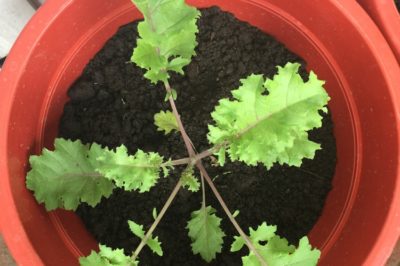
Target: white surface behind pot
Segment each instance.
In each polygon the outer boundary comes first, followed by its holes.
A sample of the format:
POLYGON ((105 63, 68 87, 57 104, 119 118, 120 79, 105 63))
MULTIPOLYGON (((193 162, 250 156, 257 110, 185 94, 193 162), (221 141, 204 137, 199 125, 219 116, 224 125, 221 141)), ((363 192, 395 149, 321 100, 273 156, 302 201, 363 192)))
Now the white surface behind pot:
POLYGON ((27 0, 0 0, 0 58, 1 58, 7 55, 14 42, 25 25, 30 18, 35 12, 34 8, 31 6, 27 0))

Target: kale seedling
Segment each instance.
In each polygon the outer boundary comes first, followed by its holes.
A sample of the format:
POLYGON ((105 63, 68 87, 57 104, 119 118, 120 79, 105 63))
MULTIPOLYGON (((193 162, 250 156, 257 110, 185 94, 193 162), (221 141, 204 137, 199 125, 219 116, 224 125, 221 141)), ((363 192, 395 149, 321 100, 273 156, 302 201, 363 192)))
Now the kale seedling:
POLYGON ((196 22, 200 15, 198 10, 185 4, 184 0, 132 0, 144 16, 144 20, 138 24, 139 38, 130 60, 147 71, 143 75, 153 83, 163 82, 166 92, 166 101, 170 102, 171 110, 161 111, 155 115, 155 124, 159 130, 169 134, 173 131, 179 131, 187 149, 188 157, 174 160, 164 158, 157 153, 138 150, 134 155, 129 155, 126 147, 122 145, 114 150, 102 147, 96 143, 84 144, 79 141, 56 139, 54 152, 43 148, 42 155, 29 157, 32 169, 28 172, 26 183, 39 203, 44 203, 48 211, 58 208, 74 211, 82 201, 94 207, 102 198, 110 196, 115 187, 121 187, 128 191, 148 192, 156 184, 161 175, 167 177, 171 169, 178 165, 187 165, 160 213, 153 209, 154 222, 146 232, 142 225, 127 220, 131 232, 142 240, 131 256, 125 255, 124 251, 100 245, 99 252, 92 251, 89 256, 80 258, 81 265, 138 265, 140 252, 146 245, 159 256, 163 256, 162 245, 158 238, 153 236, 154 231, 176 195, 182 187, 194 192, 202 191, 203 199, 199 210, 193 211, 186 227, 194 255, 198 254, 209 263, 221 252, 225 235, 220 226, 221 221, 214 208, 205 202, 205 182, 209 186, 238 233, 231 245, 231 252, 237 252, 247 245, 248 255, 242 257, 243 266, 271 265, 315 265, 321 253, 310 246, 306 236, 301 239, 297 248, 288 244, 287 240, 275 234, 277 228, 264 222, 256 228, 250 228, 247 235, 235 219, 239 211, 232 214, 214 184, 202 163, 202 159, 215 155, 220 166, 223 166, 228 156, 231 161, 240 161, 250 166, 261 164, 268 169, 275 163, 300 166, 303 158, 313 158, 320 145, 309 140, 307 131, 322 125, 319 111, 327 112, 326 106, 329 99, 322 83, 312 71, 305 83, 298 74, 299 64, 289 62, 283 67, 278 67, 278 73, 271 79, 265 80, 263 76, 253 74, 241 80, 242 85, 232 92, 232 99, 221 99, 211 115, 215 123, 208 126, 208 140, 213 147, 197 154, 181 120, 175 102, 178 93, 169 84, 169 71, 184 74, 183 67, 189 64, 195 54, 197 26, 196 22), (195 166, 200 171, 200 178, 194 175, 195 166))

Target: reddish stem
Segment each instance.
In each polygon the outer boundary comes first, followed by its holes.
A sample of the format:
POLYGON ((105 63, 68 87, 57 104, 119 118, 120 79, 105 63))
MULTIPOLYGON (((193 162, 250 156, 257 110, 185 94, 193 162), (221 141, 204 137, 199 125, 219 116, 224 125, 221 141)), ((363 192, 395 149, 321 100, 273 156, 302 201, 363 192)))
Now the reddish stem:
POLYGON ((220 204, 237 231, 244 240, 250 251, 251 251, 255 254, 262 266, 267 266, 267 265, 264 259, 260 254, 248 237, 243 231, 235 219, 224 201, 222 197, 219 193, 214 184, 203 165, 201 161, 199 161, 195 164, 200 171, 204 177, 220 204))
MULTIPOLYGON (((175 117, 178 123, 179 128, 186 147, 190 157, 193 159, 197 167, 200 171, 209 185, 217 199, 220 203, 222 207, 237 231, 244 240, 249 249, 254 253, 260 262, 262 266, 267 266, 265 261, 248 237, 243 231, 235 219, 221 196, 215 186, 203 165, 200 158, 196 160, 197 155, 194 150, 190 139, 185 130, 179 114, 176 107, 172 94, 171 88, 167 80, 164 84, 168 94, 169 94, 169 101, 175 117)), ((212 154, 214 149, 209 149, 211 150, 206 150, 202 156, 206 157, 212 154)), ((225 145, 225 142, 220 146, 225 145)))
POLYGON ((180 180, 179 180, 177 184, 175 186, 169 197, 158 215, 148 231, 141 241, 139 245, 133 253, 131 257, 134 262, 135 260, 142 249, 146 244, 148 240, 149 239, 164 215, 171 204, 173 200, 176 196, 180 189, 182 184, 180 180))
POLYGON ((172 95, 172 91, 170 85, 168 81, 167 80, 164 84, 167 92, 170 96, 169 97, 169 101, 174 115, 178 123, 178 126, 182 136, 184 142, 188 152, 190 158, 193 158, 196 154, 192 146, 192 143, 189 137, 186 132, 181 120, 173 98, 172 95))

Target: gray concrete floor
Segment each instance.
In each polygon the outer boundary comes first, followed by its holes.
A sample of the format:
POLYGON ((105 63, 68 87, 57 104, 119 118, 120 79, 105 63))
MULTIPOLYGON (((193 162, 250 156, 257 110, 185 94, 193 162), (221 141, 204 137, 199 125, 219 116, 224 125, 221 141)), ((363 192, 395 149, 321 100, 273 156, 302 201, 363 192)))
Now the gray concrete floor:
POLYGON ((400 240, 399 240, 393 252, 391 257, 389 259, 386 266, 399 266, 400 264, 400 240))
POLYGON ((0 235, 0 265, 3 266, 12 266, 16 265, 14 261, 10 255, 4 242, 2 237, 0 235))

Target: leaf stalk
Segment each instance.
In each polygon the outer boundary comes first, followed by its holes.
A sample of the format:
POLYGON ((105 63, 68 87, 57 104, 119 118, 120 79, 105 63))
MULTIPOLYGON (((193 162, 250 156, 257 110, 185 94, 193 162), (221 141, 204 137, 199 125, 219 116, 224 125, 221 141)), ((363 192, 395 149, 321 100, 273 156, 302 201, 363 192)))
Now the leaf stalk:
MULTIPOLYGON (((178 123, 179 128, 190 158, 194 161, 196 166, 204 177, 222 207, 227 215, 229 219, 235 228, 244 240, 249 249, 254 253, 260 262, 262 266, 267 266, 266 262, 241 228, 235 219, 224 201, 222 197, 219 193, 214 184, 203 165, 200 156, 196 159, 196 152, 195 152, 190 139, 185 130, 179 114, 176 107, 173 97, 169 96, 169 101, 175 117, 178 123)), ((214 148, 205 151, 201 156, 207 157, 213 153, 214 148)), ((164 84, 167 92, 171 95, 171 88, 167 80, 164 84)), ((220 145, 226 145, 226 142, 224 142, 220 145)))
POLYGON ((231 222, 240 235, 245 241, 246 244, 251 251, 255 254, 262 266, 268 266, 264 259, 260 254, 248 237, 243 231, 233 216, 214 184, 203 165, 201 161, 199 161, 195 164, 200 171, 204 177, 220 204, 223 209, 231 222))
POLYGON ((158 225, 161 220, 169 207, 176 196, 180 189, 182 184, 180 180, 179 180, 165 203, 160 212, 157 216, 150 228, 147 232, 144 237, 141 241, 139 245, 133 253, 131 257, 134 262, 140 252, 146 244, 148 240, 151 236, 155 229, 158 225))
POLYGON ((190 158, 193 158, 196 154, 192 146, 192 143, 189 137, 186 132, 181 120, 174 100, 172 96, 172 90, 168 81, 167 80, 164 84, 166 90, 169 95, 169 102, 171 106, 174 115, 177 121, 179 129, 188 152, 190 158))

